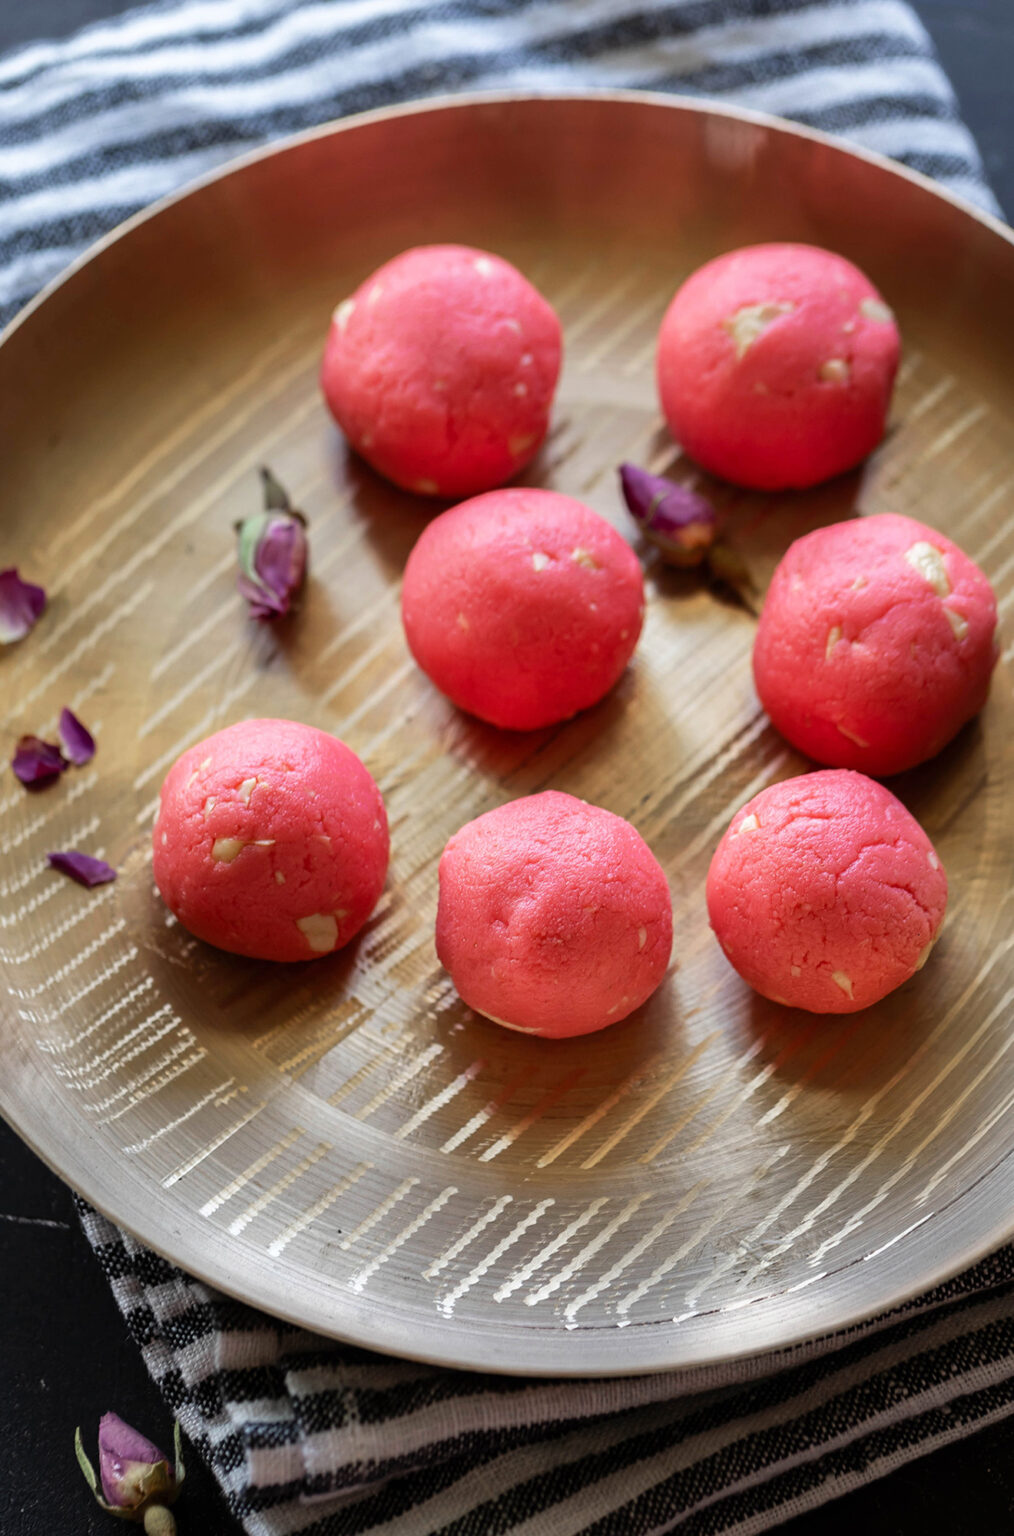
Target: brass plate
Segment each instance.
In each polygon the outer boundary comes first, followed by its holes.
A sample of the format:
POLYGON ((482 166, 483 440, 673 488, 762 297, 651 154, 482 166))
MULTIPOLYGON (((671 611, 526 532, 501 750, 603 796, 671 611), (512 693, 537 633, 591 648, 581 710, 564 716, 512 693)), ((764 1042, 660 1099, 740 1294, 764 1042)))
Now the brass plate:
POLYGON ((1008 231, 885 164, 777 124, 669 99, 619 96, 458 100, 352 120, 255 156, 133 222, 98 248, 11 327, 0 352, 4 552, 51 589, 51 607, 33 636, 1 658, 8 731, 51 730, 65 701, 96 729, 98 757, 34 797, 5 774, 0 787, 0 975, 6 999, 0 1065, 2 1111, 60 1174, 118 1222, 196 1275, 270 1312, 371 1347, 471 1368, 580 1375, 690 1367, 784 1346, 881 1310, 962 1266, 1012 1231, 1014 726, 1010 686, 1014 467, 1014 251, 1008 231), (679 460, 658 418, 652 376, 655 329, 673 289, 692 267, 723 248, 770 238, 809 239, 857 259, 898 309, 906 348, 890 436, 864 470, 804 496, 762 497, 714 488, 761 583, 790 538, 853 512, 895 508, 947 530, 991 575, 1001 600, 1005 653, 984 715, 934 762, 895 783, 942 853, 953 889, 945 933, 928 967, 882 1006, 843 1020, 787 1012, 752 995, 726 965, 707 927, 702 888, 710 853, 736 806, 767 783, 806 767, 764 721, 750 682, 751 617, 649 561, 647 627, 631 671, 608 701, 562 728, 515 737, 458 715, 412 666, 398 620, 398 586, 405 558, 432 508, 382 483, 346 452, 317 395, 316 368, 331 308, 378 262, 411 243, 456 239, 501 251, 527 271, 561 311, 568 354, 551 436, 529 479, 583 497, 629 534, 614 475, 623 457, 665 470, 679 460), (252 714, 290 715, 340 734, 381 782, 394 833, 390 881, 374 919, 350 951, 304 967, 269 967, 216 954, 173 926, 152 890, 147 840, 161 775, 183 747, 227 722, 252 714), (669 872, 677 921, 673 972, 640 1016, 587 1040, 533 1043, 468 1014, 437 963, 432 940, 438 856, 449 833, 482 809, 552 785, 631 817, 669 872), (277 632, 249 622, 234 591, 232 520, 256 505, 259 462, 268 461, 311 517, 313 572, 299 621, 277 632), (45 850, 73 845, 104 854, 122 870, 117 884, 89 894, 45 869, 45 850))

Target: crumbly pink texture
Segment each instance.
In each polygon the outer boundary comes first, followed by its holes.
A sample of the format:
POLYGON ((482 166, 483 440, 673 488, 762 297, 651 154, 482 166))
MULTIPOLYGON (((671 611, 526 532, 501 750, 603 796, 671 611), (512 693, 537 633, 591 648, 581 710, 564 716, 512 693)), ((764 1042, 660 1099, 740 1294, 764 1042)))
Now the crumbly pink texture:
POLYGON ((464 1001, 496 1022, 525 1033, 559 1039, 596 1031, 627 1016, 650 996, 665 975, 672 946, 671 900, 665 874, 638 832, 623 818, 563 793, 549 791, 504 805, 469 822, 448 841, 439 866, 440 889, 436 931, 437 953, 464 1001))
POLYGON ((775 571, 758 625, 753 654, 754 679, 761 702, 778 729, 797 748, 819 762, 884 775, 900 772, 936 754, 984 704, 996 656, 996 599, 987 577, 951 540, 915 520, 895 514, 880 514, 820 528, 793 543, 775 571))
POLYGON ((410 249, 378 269, 335 311, 322 363, 321 384, 329 408, 352 445, 379 472, 403 488, 427 495, 467 496, 502 484, 533 458, 545 436, 561 361, 561 325, 551 306, 512 264, 493 254, 464 246, 442 245, 410 249))
POLYGON ((232 725, 192 747, 177 760, 165 779, 153 835, 154 880, 171 911, 192 934, 224 950, 267 960, 303 961, 347 944, 367 920, 384 886, 389 854, 387 819, 379 788, 356 755, 339 740, 319 730, 289 720, 257 719, 232 725))
POLYGON ((663 319, 657 348, 657 377, 663 411, 677 440, 704 468, 740 486, 768 490, 815 485, 856 465, 883 437, 900 350, 900 338, 894 319, 868 278, 845 258, 819 248, 800 244, 769 244, 739 249, 716 258, 697 270, 679 289, 663 319))
POLYGON ((639 562, 628 544, 602 517, 578 501, 551 491, 518 488, 492 492, 450 509, 428 525, 414 547, 406 567, 402 591, 402 614, 407 640, 414 657, 436 686, 463 709, 499 727, 526 730, 558 722, 597 702, 618 680, 635 649, 643 619, 643 583, 639 562))
POLYGON ((753 988, 772 1000, 818 1013, 851 1013, 874 1003, 912 976, 925 960, 942 923, 947 899, 946 874, 928 837, 909 811, 884 787, 860 773, 830 769, 792 778, 762 791, 737 813, 714 853, 707 880, 707 904, 712 927, 730 963, 753 988))

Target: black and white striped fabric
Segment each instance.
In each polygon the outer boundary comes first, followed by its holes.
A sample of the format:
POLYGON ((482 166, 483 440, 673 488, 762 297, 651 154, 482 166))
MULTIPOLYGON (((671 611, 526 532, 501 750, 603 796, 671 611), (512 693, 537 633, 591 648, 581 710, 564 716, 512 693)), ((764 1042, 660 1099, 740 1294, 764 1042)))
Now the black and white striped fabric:
POLYGON ((82 1205, 82 1221, 150 1371, 194 1443, 212 1466, 249 1536, 356 1536, 369 1531, 411 1536, 650 1536, 674 1530, 682 1536, 750 1536, 887 1473, 905 1462, 1014 1413, 1014 1247, 1008 1247, 913 1303, 855 1329, 780 1354, 694 1374, 578 1382, 535 1382, 446 1371, 380 1357, 285 1328, 189 1279, 82 1205))
MULTIPOLYGON (((676 1529, 688 1536, 759 1532, 1014 1411, 1014 1247, 913 1303, 851 1332, 725 1370, 598 1382, 532 1382, 455 1373, 381 1358, 291 1330, 196 1283, 81 1206, 82 1221, 152 1374, 251 1536, 346 1536, 386 1530, 402 1536, 642 1536, 676 1529)), ((706 93, 847 135, 935 177, 978 205, 995 209, 975 149, 917 18, 900 0, 443 0, 180 0, 134 11, 59 43, 38 43, 0 60, 0 316, 9 316, 84 247, 130 213, 256 143, 349 112, 456 88, 507 85, 549 90, 616 84, 706 93)))
POLYGON ((786 115, 902 160, 995 212, 974 143, 958 117, 954 98, 917 17, 898 0, 481 0, 182 0, 139 9, 59 43, 38 43, 0 60, 0 320, 6 319, 89 243, 134 211, 257 143, 352 112, 448 90, 506 85, 549 91, 593 85, 681 90, 786 115))

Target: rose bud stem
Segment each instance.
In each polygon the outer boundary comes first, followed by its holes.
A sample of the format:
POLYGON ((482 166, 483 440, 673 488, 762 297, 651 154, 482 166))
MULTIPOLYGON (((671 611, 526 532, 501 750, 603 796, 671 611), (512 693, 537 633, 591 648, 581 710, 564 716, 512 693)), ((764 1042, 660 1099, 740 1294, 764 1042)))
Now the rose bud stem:
POLYGON ((147 1536, 176 1536, 177 1528, 173 1513, 164 1505, 152 1505, 145 1511, 143 1528, 147 1536))

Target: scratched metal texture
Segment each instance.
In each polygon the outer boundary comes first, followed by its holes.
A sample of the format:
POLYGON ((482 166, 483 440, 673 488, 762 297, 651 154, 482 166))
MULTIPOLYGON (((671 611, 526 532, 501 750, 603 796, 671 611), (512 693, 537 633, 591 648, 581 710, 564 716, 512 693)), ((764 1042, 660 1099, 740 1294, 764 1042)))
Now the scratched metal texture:
POLYGON ((43 794, 0 779, 0 1108, 53 1167, 110 1215, 189 1270, 279 1316, 381 1349, 475 1368, 578 1375, 706 1366, 824 1333, 906 1297, 1001 1239, 1012 1227, 1012 720, 1014 247, 1005 232, 906 176, 798 131, 685 103, 617 97, 462 101, 374 115, 255 157, 126 228, 31 310, 0 345, 0 482, 7 547, 51 595, 35 635, 0 658, 0 689, 8 731, 50 731, 67 702, 95 729, 99 755, 43 794), (765 785, 807 767, 765 721, 749 678, 753 618, 645 554, 648 614, 634 665, 608 700, 562 728, 505 734, 458 714, 412 665, 398 619, 403 562, 434 508, 383 483, 346 451, 319 398, 316 368, 331 308, 380 261, 409 244, 441 239, 494 248, 520 264, 560 311, 567 358, 548 443, 525 479, 582 497, 629 536, 614 470, 624 457, 705 487, 718 500, 761 587, 793 536, 855 512, 900 510, 946 530, 985 568, 1000 596, 1004 653, 984 715, 935 761, 893 783, 928 830, 951 877, 946 930, 927 968, 881 1006, 848 1018, 813 1018, 758 999, 733 975, 708 930, 702 887, 714 845, 737 806, 765 785), (655 330, 678 281, 715 251, 766 238, 807 238, 858 259, 898 310, 906 347, 889 437, 863 470, 808 494, 760 497, 710 483, 680 456, 659 419, 652 378, 655 330), (167 915, 151 885, 149 834, 161 778, 180 750, 228 722, 256 714, 292 716, 341 735, 380 781, 394 841, 389 881, 373 919, 349 950, 306 966, 274 967, 225 956, 189 938, 167 915), (464 1008, 433 952, 437 859, 449 834, 481 810, 548 786, 564 789, 630 817, 668 872, 676 917, 672 967, 656 997, 627 1022, 588 1039, 546 1043, 507 1033, 464 1008), (267 460, 311 519, 312 572, 299 618, 282 631, 251 624, 234 590, 233 521, 256 505, 260 462, 267 460), (113 860, 120 880, 89 895, 45 869, 45 850, 76 845, 113 860))

